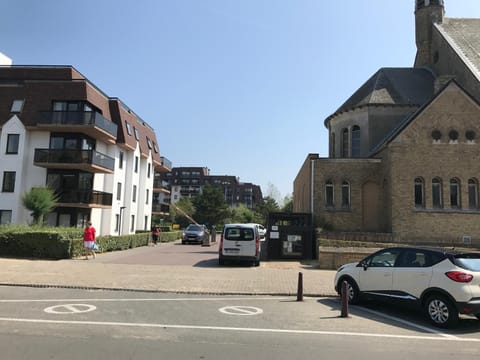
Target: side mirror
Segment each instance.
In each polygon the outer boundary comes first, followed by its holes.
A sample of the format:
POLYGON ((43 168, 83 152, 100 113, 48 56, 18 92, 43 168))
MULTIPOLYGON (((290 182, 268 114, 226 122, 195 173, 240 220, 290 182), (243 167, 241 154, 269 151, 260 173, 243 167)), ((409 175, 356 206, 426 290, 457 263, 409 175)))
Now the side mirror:
POLYGON ((368 268, 368 264, 366 262, 362 262, 361 264, 363 268, 363 269, 365 272, 368 268))

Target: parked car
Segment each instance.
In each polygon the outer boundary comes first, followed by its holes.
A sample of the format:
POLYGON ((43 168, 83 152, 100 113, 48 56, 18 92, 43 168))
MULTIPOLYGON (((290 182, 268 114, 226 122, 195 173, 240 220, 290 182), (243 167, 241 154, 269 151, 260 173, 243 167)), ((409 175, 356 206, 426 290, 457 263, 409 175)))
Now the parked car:
POLYGON ((348 301, 353 304, 357 303, 361 300, 374 298, 390 301, 404 305, 411 303, 421 307, 430 322, 439 327, 452 327, 456 325, 459 319, 459 314, 467 314, 474 315, 480 320, 480 253, 417 247, 396 247, 384 249, 374 253, 357 263, 345 264, 338 269, 334 282, 335 289, 340 295, 343 282, 346 282, 348 301))
POLYGON ((265 238, 267 230, 266 229, 263 225, 256 223, 251 223, 256 226, 261 239, 263 241, 265 238))
POLYGON ((226 224, 222 232, 219 248, 219 265, 223 265, 227 260, 239 262, 250 262, 257 266, 260 264, 260 236, 256 224, 226 224))
POLYGON ((208 241, 208 236, 209 236, 207 228, 203 225, 191 224, 187 226, 182 235, 182 241, 181 239, 182 244, 193 243, 201 244, 205 241, 208 241))

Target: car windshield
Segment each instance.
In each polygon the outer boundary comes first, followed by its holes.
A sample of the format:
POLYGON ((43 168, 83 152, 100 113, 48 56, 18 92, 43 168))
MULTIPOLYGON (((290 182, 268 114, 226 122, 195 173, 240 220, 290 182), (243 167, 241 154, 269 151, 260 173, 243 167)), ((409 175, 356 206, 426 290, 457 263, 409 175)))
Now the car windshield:
POLYGON ((455 256, 455 264, 467 270, 474 271, 480 271, 480 254, 461 254, 455 256))
POLYGON ((186 230, 189 231, 201 231, 204 229, 200 226, 196 225, 189 225, 186 230))

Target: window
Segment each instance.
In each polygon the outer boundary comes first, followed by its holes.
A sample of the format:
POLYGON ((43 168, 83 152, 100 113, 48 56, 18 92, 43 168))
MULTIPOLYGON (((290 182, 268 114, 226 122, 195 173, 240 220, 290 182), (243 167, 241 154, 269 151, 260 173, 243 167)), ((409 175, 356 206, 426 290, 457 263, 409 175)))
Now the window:
POLYGON ((433 179, 432 180, 432 204, 434 208, 442 208, 442 196, 441 185, 441 181, 439 178, 435 178, 433 179))
POLYGON ((452 142, 456 143, 458 141, 458 137, 459 137, 458 131, 454 130, 452 130, 449 132, 449 136, 450 142, 452 142))
POLYGON ((468 180, 468 193, 469 205, 469 209, 478 209, 478 180, 472 178, 468 180))
POLYGON ((3 179, 2 192, 14 192, 15 184, 15 180, 16 172, 6 171, 3 174, 3 179))
POLYGON ((396 260, 400 253, 400 249, 388 249, 377 253, 373 255, 365 261, 368 267, 393 267, 396 261, 396 260))
POLYGON ((134 132, 136 140, 139 141, 139 133, 137 128, 135 126, 134 128, 134 132))
POLYGON ((135 185, 133 185, 133 191, 132 198, 132 202, 136 202, 137 190, 137 186, 135 185))
POLYGON ((122 169, 123 169, 124 156, 124 152, 122 151, 120 151, 119 154, 119 168, 122 169))
POLYGON ((149 202, 149 189, 146 189, 146 203, 148 206, 149 202))
POLYGON ((15 99, 17 100, 13 100, 11 108, 11 113, 19 113, 22 111, 24 103, 24 102, 23 98, 22 100, 15 99))
POLYGON ((149 224, 148 220, 148 216, 145 216, 144 219, 144 230, 148 230, 148 224, 149 224))
POLYGON ((431 134, 432 138, 435 142, 439 142, 440 141, 442 137, 442 133, 438 130, 433 130, 431 134))
POLYGON ((135 157, 134 172, 137 173, 138 173, 138 170, 139 160, 138 156, 135 157))
POLYGON ((330 146, 330 156, 331 158, 335 158, 335 133, 332 132, 331 137, 330 146))
POLYGON ((116 199, 119 200, 121 200, 122 184, 123 183, 119 182, 117 184, 117 195, 116 199))
POLYGON ((158 148, 156 144, 154 142, 153 144, 154 152, 157 153, 158 153, 158 148))
POLYGON ((152 149, 152 143, 149 137, 147 135, 146 139, 147 141, 147 145, 150 150, 152 149))
POLYGON ((353 126, 352 131, 352 141, 351 150, 352 154, 350 155, 353 157, 360 157, 360 127, 358 126, 353 126))
POLYGON ((148 163, 147 168, 147 178, 150 178, 151 172, 151 165, 152 164, 148 163))
POLYGON ((450 181, 450 207, 453 208, 459 208, 460 206, 460 183, 458 179, 452 178, 450 181))
POLYGON ((334 187, 333 182, 329 180, 329 181, 326 182, 325 189, 325 205, 328 207, 333 207, 334 205, 334 187))
POLYGON ((117 214, 115 216, 115 230, 113 231, 118 232, 119 232, 120 216, 121 215, 117 214))
POLYGON ((127 133, 131 136, 132 134, 131 125, 126 121, 125 121, 127 133))
POLYGON ((421 177, 416 177, 414 183, 414 189, 415 207, 420 208, 421 208, 425 207, 424 196, 424 181, 421 177))
POLYGON ((135 231, 135 215, 131 215, 131 224, 130 231, 133 232, 135 231))
POLYGON ((18 154, 19 145, 19 141, 20 135, 18 134, 8 134, 7 137, 7 143, 6 154, 18 154))
POLYGON ((345 208, 349 208, 350 206, 350 184, 346 181, 345 180, 342 184, 342 207, 345 208))
POLYGON ((0 225, 7 224, 11 224, 12 218, 12 211, 10 210, 0 210, 0 225))
POLYGON ((466 130, 465 136, 467 140, 467 141, 472 142, 475 140, 476 135, 474 131, 470 130, 468 130, 467 132, 466 130))
POLYGON ((349 136, 348 129, 343 129, 342 134, 342 157, 347 158, 345 157, 349 157, 349 136))

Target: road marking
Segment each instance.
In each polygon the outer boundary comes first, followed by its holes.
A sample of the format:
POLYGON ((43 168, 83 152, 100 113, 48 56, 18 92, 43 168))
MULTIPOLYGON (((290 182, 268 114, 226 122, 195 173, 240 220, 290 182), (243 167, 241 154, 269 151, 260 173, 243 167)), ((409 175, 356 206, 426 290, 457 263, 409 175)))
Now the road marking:
POLYGON ((52 314, 69 314, 84 313, 93 311, 97 308, 93 305, 85 304, 65 304, 61 305, 57 305, 49 307, 44 309, 44 312, 52 314))
POLYGON ((219 311, 225 314, 230 315, 249 316, 253 315, 257 315, 263 313, 263 310, 259 308, 250 306, 227 306, 219 309, 219 311))
POLYGON ((299 330, 285 329, 255 328, 224 327, 206 326, 182 325, 143 323, 106 322, 82 321, 68 321, 56 320, 34 319, 8 318, 0 318, 0 321, 9 322, 26 323, 49 324, 79 325, 98 326, 129 327, 151 328, 170 329, 180 329, 203 330, 243 332, 266 333, 300 334, 313 335, 365 337, 390 338, 413 340, 447 341, 460 342, 469 342, 480 343, 480 339, 470 338, 449 338, 430 336, 398 335, 388 334, 362 333, 331 331, 299 330))
POLYGON ((267 300, 289 300, 293 298, 289 297, 264 297, 266 298, 244 297, 235 298, 227 297, 222 297, 218 298, 129 298, 131 299, 125 298, 118 299, 112 298, 94 298, 90 299, 86 298, 55 299, 0 299, 0 303, 19 303, 26 302, 24 303, 33 302, 70 302, 74 301, 95 302, 146 302, 153 301, 151 302, 160 301, 158 302, 165 301, 221 301, 225 300, 234 301, 241 301, 248 300, 246 301, 267 300))

